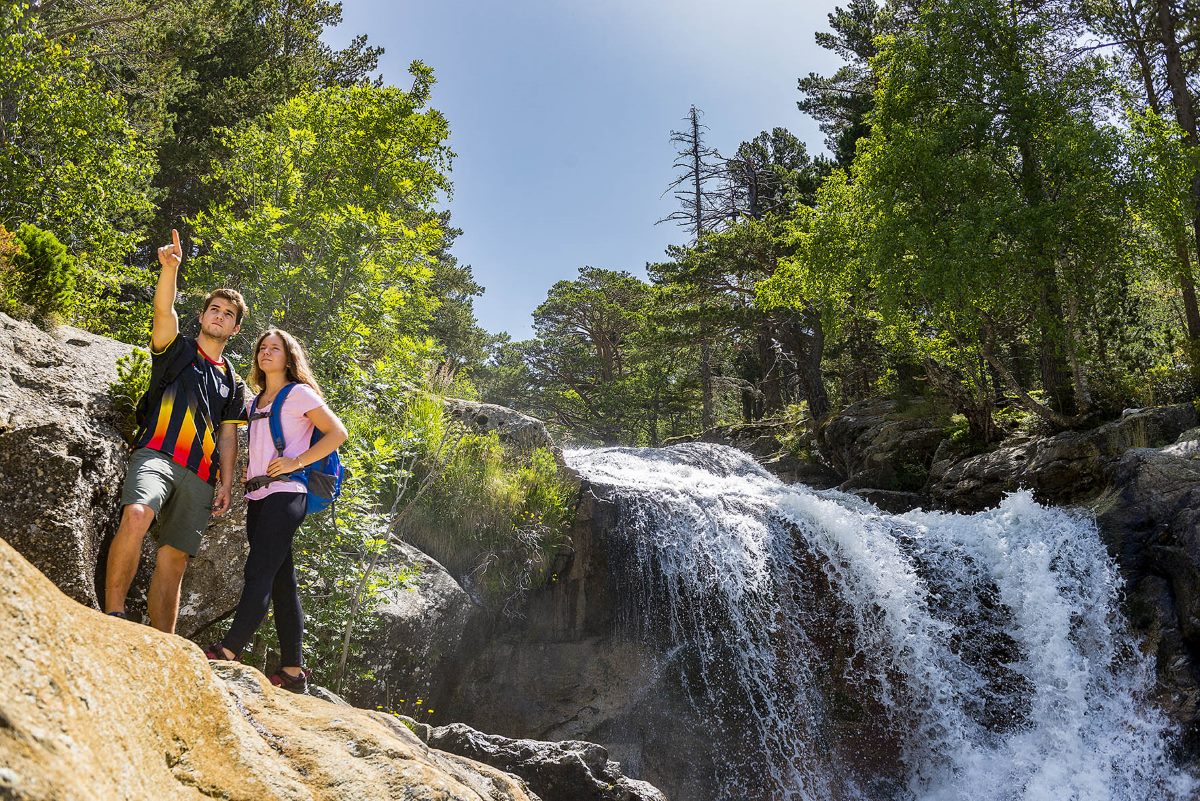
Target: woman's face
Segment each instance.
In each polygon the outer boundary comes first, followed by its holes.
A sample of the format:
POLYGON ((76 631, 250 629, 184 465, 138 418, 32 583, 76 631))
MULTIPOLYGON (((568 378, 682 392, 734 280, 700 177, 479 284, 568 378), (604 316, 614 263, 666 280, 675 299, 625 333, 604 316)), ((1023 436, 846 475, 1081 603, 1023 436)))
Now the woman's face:
POLYGON ((256 358, 259 369, 264 373, 280 372, 285 370, 287 365, 287 353, 282 339, 274 333, 265 337, 259 344, 256 358))

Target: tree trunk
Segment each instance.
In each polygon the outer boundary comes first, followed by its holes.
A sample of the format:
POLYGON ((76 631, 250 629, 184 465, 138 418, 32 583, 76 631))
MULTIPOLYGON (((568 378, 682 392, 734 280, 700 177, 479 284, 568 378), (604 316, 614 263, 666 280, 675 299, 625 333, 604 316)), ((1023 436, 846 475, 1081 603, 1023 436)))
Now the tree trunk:
POLYGON ((989 444, 997 438, 997 428, 993 417, 994 407, 994 394, 988 390, 988 386, 974 386, 974 393, 969 389, 970 383, 959 373, 927 358, 923 363, 929 383, 950 399, 957 410, 967 418, 969 435, 971 439, 982 444, 989 444))
MULTIPOLYGON (((1188 85, 1177 36, 1178 21, 1170 0, 1157 0, 1157 11, 1160 39, 1165 55, 1167 81, 1177 121, 1184 134, 1185 143, 1191 147, 1200 146, 1195 110, 1195 100, 1188 85)), ((1189 348, 1193 363, 1193 371, 1197 371, 1196 359, 1200 348, 1200 312, 1186 244, 1176 243, 1181 269, 1180 281, 1188 329, 1189 348)), ((1200 170, 1192 175, 1192 203, 1190 214, 1194 244, 1200 254, 1200 170)))
POLYGON ((780 335, 785 345, 792 353, 795 360, 800 391, 808 405, 810 421, 814 429, 829 414, 829 399, 824 384, 821 369, 824 341, 823 329, 818 314, 810 308, 804 310, 802 320, 790 321, 780 326, 780 335))
POLYGON ((1200 342, 1200 307, 1198 307, 1195 285, 1190 260, 1188 244, 1184 239, 1177 239, 1176 244, 1177 258, 1180 268, 1180 280, 1188 337, 1193 343, 1200 342))
POLYGON ((1064 414, 1059 410, 1038 402, 1018 382, 1011 369, 997 352, 994 330, 985 321, 984 326, 982 348, 987 362, 995 369, 1008 389, 1015 394, 1025 408, 1041 417, 1056 428, 1064 430, 1072 428, 1081 421, 1081 416, 1064 414))
POLYGON ((783 410, 783 401, 780 381, 778 359, 773 343, 772 329, 769 324, 763 323, 756 338, 757 353, 761 371, 760 385, 762 401, 762 416, 769 416, 783 410))
POLYGON ((702 410, 701 425, 702 429, 712 428, 715 424, 713 405, 712 370, 712 359, 711 346, 709 341, 706 337, 701 344, 700 372, 702 395, 702 410))
MULTIPOLYGON (((1036 245, 1032 254, 1041 284, 1038 319, 1039 333, 1039 363, 1043 389, 1050 400, 1050 407, 1066 415, 1073 414, 1075 404, 1070 369, 1063 345, 1069 331, 1065 323, 1062 299, 1052 254, 1044 244, 1036 245)), ((1014 124, 1018 137, 1018 151, 1021 157, 1021 183, 1026 202, 1034 209, 1044 206, 1046 194, 1038 158, 1033 148, 1029 132, 1023 121, 1015 120, 1014 124)))

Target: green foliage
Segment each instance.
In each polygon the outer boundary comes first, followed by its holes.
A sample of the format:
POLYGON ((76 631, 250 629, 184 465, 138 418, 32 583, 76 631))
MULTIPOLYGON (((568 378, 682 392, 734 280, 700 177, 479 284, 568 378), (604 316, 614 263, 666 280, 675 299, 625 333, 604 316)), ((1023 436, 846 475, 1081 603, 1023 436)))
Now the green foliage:
MULTIPOLYGON (((857 206, 862 210, 863 260, 885 316, 911 325, 920 357, 936 367, 945 388, 981 418, 991 404, 992 369, 1011 376, 1014 393, 1023 379, 1006 352, 1013 345, 1040 350, 1041 365, 1057 365, 1054 386, 1044 387, 1053 408, 1088 407, 1087 387, 1067 376, 1067 360, 1085 377, 1097 334, 1081 311, 1097 304, 1097 289, 1110 283, 1122 249, 1124 202, 1118 173, 1119 139, 1115 128, 1103 122, 1098 106, 1109 96, 1103 61, 1074 53, 1076 29, 1056 3, 1047 3, 1028 14, 1013 17, 1006 2, 969 3, 939 3, 922 10, 913 27, 887 38, 875 63, 879 74, 870 137, 861 142, 853 170, 857 206)), ((1027 392, 1017 396, 1035 408, 1027 392)))
POLYGON ((812 439, 809 430, 809 417, 806 405, 802 404, 790 404, 785 408, 783 416, 784 425, 778 438, 785 452, 792 457, 798 460, 807 460, 811 457, 812 439))
MULTIPOLYGON (((438 453, 433 440, 426 440, 426 454, 416 462, 416 469, 431 479, 427 493, 410 496, 411 511, 403 523, 403 537, 441 562, 485 607, 506 614, 514 613, 526 590, 546 582, 551 560, 562 543, 574 506, 573 487, 561 473, 552 453, 538 449, 527 455, 509 452, 494 434, 465 433, 451 425, 448 433, 444 428, 438 437, 453 436, 450 446, 441 448, 441 468, 431 474, 431 457, 438 453)), ((434 425, 426 429, 428 434, 439 429, 434 425)))
POLYGON ((556 282, 534 314, 535 340, 523 343, 497 340, 491 368, 480 373, 485 400, 518 406, 570 432, 582 441, 610 443, 657 439, 660 420, 666 420, 665 408, 679 380, 679 370, 673 366, 674 347, 657 334, 651 315, 656 293, 649 285, 628 273, 583 266, 577 279, 556 282))
POLYGON ((18 229, 16 235, 19 247, 12 261, 17 301, 29 306, 33 313, 44 320, 69 315, 75 300, 75 285, 78 268, 75 260, 54 234, 24 222, 18 229))
POLYGON ((0 224, 0 310, 12 316, 20 318, 28 315, 17 299, 21 282, 18 275, 15 262, 21 251, 22 246, 15 234, 0 224))
POLYGON ((7 110, 0 131, 0 223, 10 226, 20 220, 54 232, 78 262, 76 321, 101 333, 126 333, 126 310, 115 296, 119 285, 145 275, 122 262, 138 241, 141 226, 152 206, 146 189, 153 169, 153 156, 126 118, 126 105, 119 95, 106 91, 89 62, 37 32, 25 8, 11 3, 0 9, 0 73, 6 77, 0 90, 0 105, 7 110))
POLYGON ((215 165, 207 180, 229 187, 227 193, 196 218, 193 231, 208 252, 193 263, 191 280, 202 286, 232 286, 244 292, 252 312, 242 328, 248 338, 271 324, 287 328, 307 343, 311 360, 330 384, 353 382, 375 361, 407 366, 410 376, 419 371, 422 355, 432 355, 433 343, 424 336, 437 299, 430 287, 435 259, 446 235, 434 204, 450 187, 445 175, 451 154, 444 144, 449 128, 439 112, 425 108, 434 77, 426 67, 413 63, 414 86, 409 90, 363 86, 329 89, 297 96, 262 118, 227 133, 228 158, 215 165))
POLYGON ((198 180, 224 152, 224 130, 261 117, 298 94, 325 88, 368 83, 382 49, 367 45, 365 36, 356 36, 344 50, 335 51, 322 41, 324 34, 342 22, 342 4, 328 0, 97 0, 87 3, 43 3, 44 28, 51 36, 68 29, 88 48, 112 87, 129 101, 132 122, 156 147, 160 168, 154 179, 158 205, 142 260, 153 262, 153 245, 169 240, 170 230, 209 206, 224 188, 198 180))
POLYGON ((151 360, 148 352, 140 348, 135 348, 126 355, 119 358, 116 363, 117 379, 109 385, 109 393, 117 419, 117 428, 126 440, 132 442, 137 427, 135 413, 138 401, 148 388, 151 371, 151 360))
POLYGON ((876 37, 884 25, 879 7, 875 0, 851 0, 846 6, 837 8, 829 17, 833 31, 816 33, 816 43, 821 47, 835 52, 848 62, 831 76, 822 76, 814 72, 799 80, 798 85, 802 97, 797 106, 818 121, 821 129, 826 135, 826 145, 834 155, 839 166, 848 166, 854 158, 857 141, 870 132, 867 116, 872 106, 872 75, 868 61, 877 54, 876 37))

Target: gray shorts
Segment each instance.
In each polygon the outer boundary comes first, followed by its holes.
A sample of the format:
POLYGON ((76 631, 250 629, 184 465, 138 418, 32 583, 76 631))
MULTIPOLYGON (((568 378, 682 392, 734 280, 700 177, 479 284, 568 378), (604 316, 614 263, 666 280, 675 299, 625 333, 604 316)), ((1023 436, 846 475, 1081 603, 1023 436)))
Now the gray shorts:
POLYGON ((214 494, 214 487, 164 454, 145 448, 137 448, 131 456, 129 467, 122 487, 121 508, 134 503, 147 505, 155 511, 156 519, 151 532, 160 544, 170 545, 194 557, 198 551, 203 533, 209 522, 214 494))

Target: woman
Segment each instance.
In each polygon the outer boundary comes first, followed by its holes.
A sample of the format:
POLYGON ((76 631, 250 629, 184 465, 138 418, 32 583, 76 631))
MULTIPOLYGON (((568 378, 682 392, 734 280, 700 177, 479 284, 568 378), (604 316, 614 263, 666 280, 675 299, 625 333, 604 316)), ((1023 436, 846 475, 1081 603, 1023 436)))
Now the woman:
POLYGON ((348 432, 340 420, 325 404, 320 389, 309 368, 303 349, 291 334, 273 327, 258 337, 248 383, 258 394, 249 404, 249 454, 246 480, 258 488, 247 491, 247 533, 250 549, 244 572, 245 583, 232 625, 223 639, 206 649, 207 657, 216 660, 236 660, 252 638, 266 615, 269 602, 274 604, 275 623, 280 642, 281 668, 269 678, 273 684, 298 693, 306 692, 308 671, 304 670, 301 649, 303 618, 292 554, 294 535, 306 515, 306 485, 286 477, 329 454, 345 442, 348 432), (289 383, 295 384, 286 396, 280 416, 285 445, 283 455, 277 455, 268 423, 275 395, 289 383), (310 444, 314 428, 323 434, 315 444, 310 444))

